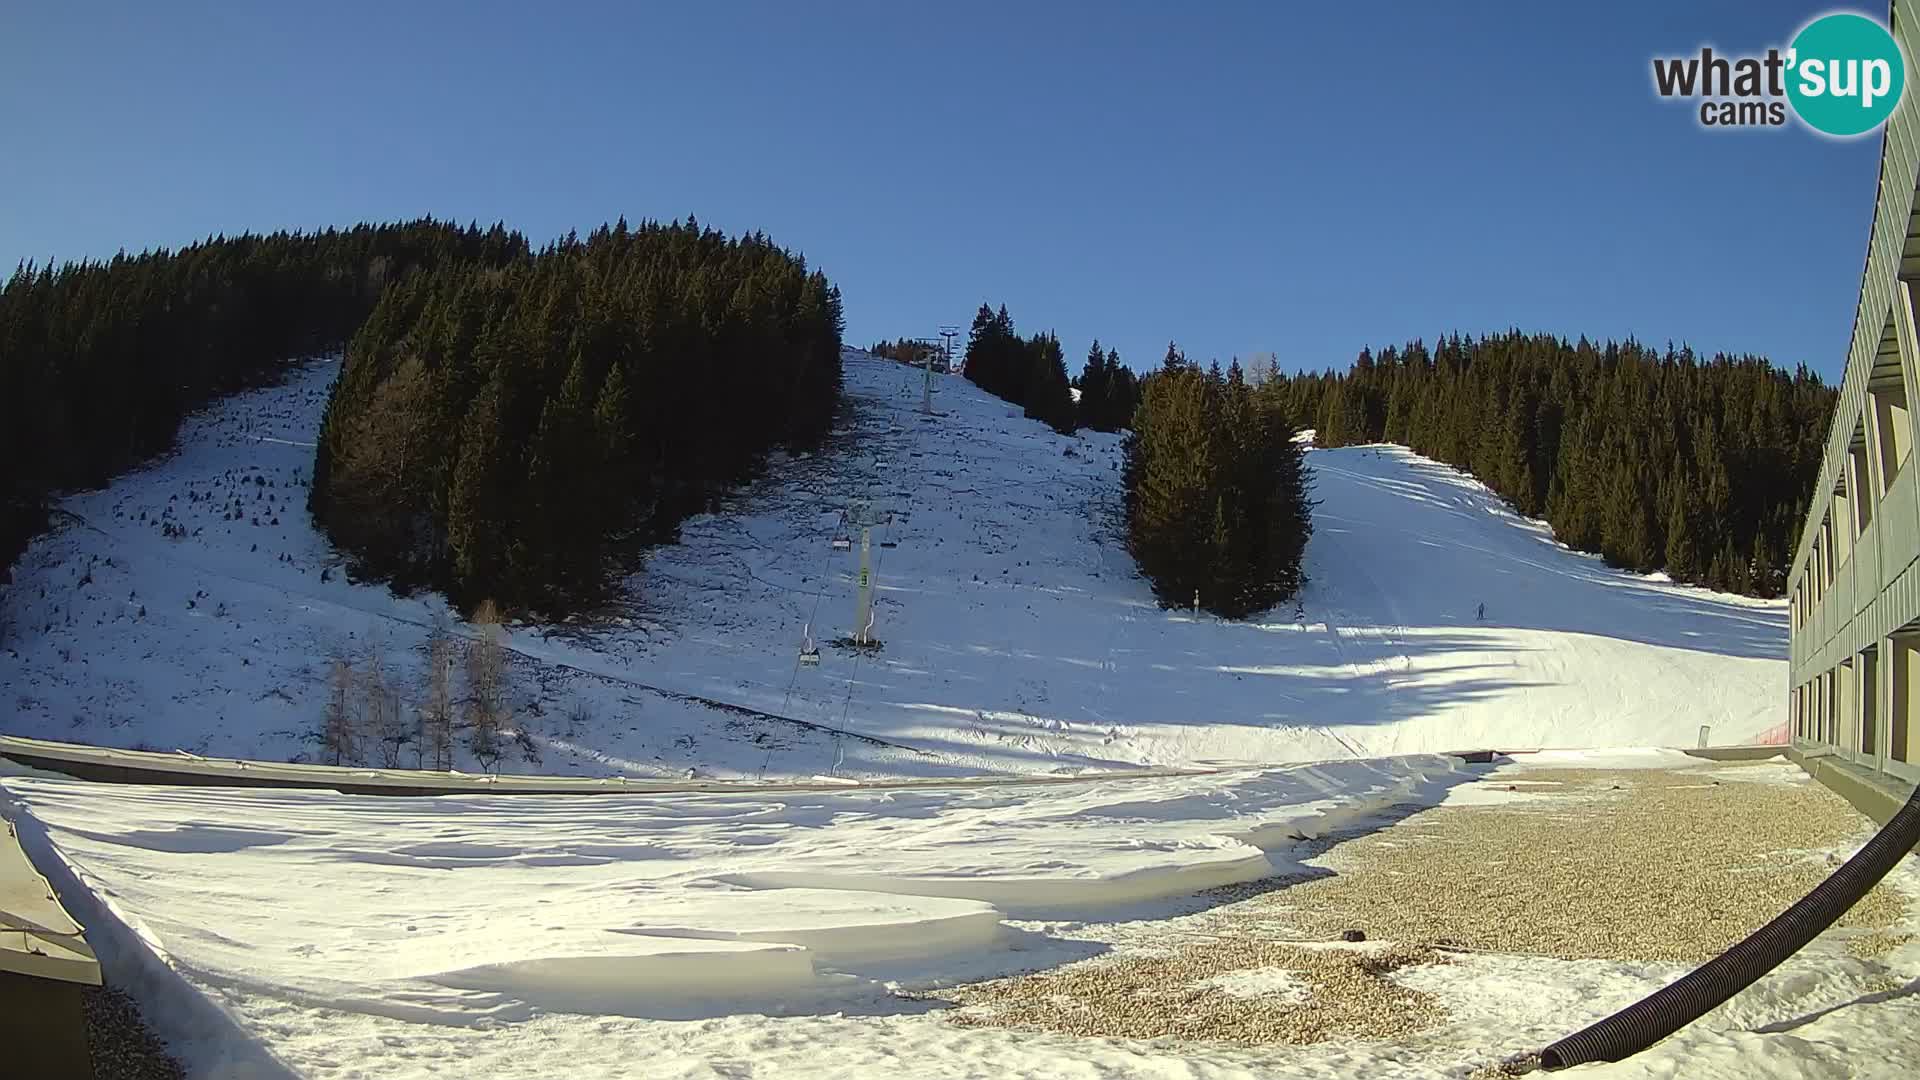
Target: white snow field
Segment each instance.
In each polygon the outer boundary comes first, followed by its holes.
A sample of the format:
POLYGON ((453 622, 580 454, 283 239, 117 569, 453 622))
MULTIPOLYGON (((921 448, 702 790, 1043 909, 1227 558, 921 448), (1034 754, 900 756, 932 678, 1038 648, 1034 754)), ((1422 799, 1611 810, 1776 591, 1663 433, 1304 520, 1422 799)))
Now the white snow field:
MULTIPOLYGON (((1483 747, 1693 745, 1703 724, 1716 744, 1747 741, 1777 724, 1785 686, 1786 607, 1622 573, 1563 548, 1468 477, 1394 447, 1311 452, 1319 504, 1301 600, 1241 624, 1159 608, 1118 540, 1118 437, 1061 437, 957 376, 935 376, 937 417, 918 416, 922 373, 849 349, 845 366, 848 415, 828 451, 772 462, 765 477, 652 553, 620 611, 563 626, 513 626, 518 743, 500 769, 579 775, 868 778, 1341 759, 1483 747), (833 548, 842 509, 851 498, 869 498, 895 521, 875 531, 877 656, 829 645, 850 630, 858 553, 833 548), (822 644, 817 667, 797 661, 807 637, 822 644)), ((184 423, 177 454, 62 504, 68 524, 31 546, 3 598, 18 630, 0 655, 0 733, 273 760, 313 760, 330 658, 381 653, 388 674, 418 684, 423 640, 445 604, 354 582, 303 511, 313 438, 336 362, 298 364, 283 385, 238 395, 184 423)))
MULTIPOLYGON (((0 779, 0 805, 89 932, 111 980, 129 988, 196 1077, 971 1077, 1242 1078, 1455 1076, 1625 1004, 1678 973, 1663 967, 1478 956, 1409 974, 1447 1006, 1450 1025, 1426 1040, 1258 1048, 1087 1040, 954 1024, 912 992, 1082 959, 1104 949, 1073 926, 1193 912, 1197 891, 1295 869, 1296 840, 1363 823, 1391 807, 1545 799, 1437 752, 1473 748, 1625 748, 1745 742, 1776 726, 1785 682, 1785 607, 1617 572, 1564 549, 1469 478, 1394 447, 1311 452, 1319 506, 1301 600, 1242 624, 1157 607, 1118 540, 1118 438, 1058 436, 957 377, 937 376, 936 417, 917 416, 921 373, 849 350, 846 419, 828 450, 788 460, 649 556, 618 609, 563 625, 511 627, 516 743, 501 770, 562 775, 803 781, 719 792, 374 798, 315 791, 108 786, 23 774, 0 779), (845 652, 858 554, 833 548, 844 506, 858 497, 895 514, 875 535, 877 654, 845 652), (799 663, 807 639, 822 645, 818 666, 799 663)), ((172 457, 63 504, 68 523, 29 548, 4 599, 18 630, 0 653, 0 733, 217 756, 312 761, 331 658, 380 656, 389 677, 417 681, 428 628, 451 617, 440 600, 357 582, 303 513, 313 436, 335 363, 318 360, 189 420, 172 457)), ((1799 1021, 1789 1030, 1706 1024, 1603 1076, 1834 1076, 1833 1061, 1899 1060, 1920 1005, 1911 993, 1813 1015, 1805 1002, 1857 1000, 1859 986, 1797 967, 1741 999, 1799 1021)), ((1578 767, 1693 761, 1668 752, 1567 750, 1531 758, 1578 767)), ((1286 996, 1294 986, 1272 971, 1235 980, 1223 992, 1286 996)), ((1920 944, 1888 963, 1920 970, 1920 944)))
MULTIPOLYGON (((917 991, 1088 958, 1115 946, 1075 933, 1095 920, 1179 934, 1199 888, 1304 869, 1292 839, 1355 825, 1393 805, 1428 805, 1479 789, 1559 807, 1558 795, 1511 793, 1505 774, 1534 764, 1476 768, 1428 755, 1163 777, 914 789, 872 787, 706 794, 371 797, 312 791, 115 786, 18 775, 0 779, 0 808, 87 930, 111 980, 131 990, 193 1077, 220 1078, 784 1078, 1159 1078, 1452 1077, 1546 1043, 1641 997, 1684 971, 1675 965, 1477 954, 1395 975, 1445 1007, 1440 1025, 1398 1041, 1336 1038, 1306 1046, 1089 1039, 957 1024, 917 991)), ((1920 974, 1920 942, 1907 942, 1879 966, 1849 956, 1844 941, 1825 938, 1732 1003, 1641 1057, 1576 1075, 1696 1078, 1898 1076, 1911 1064, 1920 999, 1907 990, 1874 990, 1873 972, 1920 974)), ((1213 981, 1222 993, 1289 1000, 1301 992, 1288 974, 1258 968, 1213 981)), ((1566 755, 1565 766, 1724 768, 1678 755, 1566 755)), ((1788 765, 1744 772, 1743 782, 1811 782, 1788 765)), ((1920 865, 1907 859, 1890 882, 1920 898, 1920 865)))

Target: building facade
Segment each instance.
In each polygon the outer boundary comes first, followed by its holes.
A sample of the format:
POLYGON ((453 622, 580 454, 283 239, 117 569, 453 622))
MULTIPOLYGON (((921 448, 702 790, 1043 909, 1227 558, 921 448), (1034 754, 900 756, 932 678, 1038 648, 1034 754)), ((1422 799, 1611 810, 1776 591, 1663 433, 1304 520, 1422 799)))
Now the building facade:
MULTIPOLYGON (((1817 484, 1790 571, 1790 666, 1789 717, 1793 746, 1807 756, 1836 756, 1901 784, 1920 782, 1920 561, 1920 463, 1913 460, 1915 437, 1912 403, 1920 401, 1920 332, 1915 326, 1920 303, 1920 217, 1916 217, 1916 187, 1920 185, 1920 111, 1908 101, 1898 108, 1884 128, 1876 208, 1850 350, 1817 484)), ((1914 32, 1915 5, 1894 3, 1888 24, 1908 57, 1920 57, 1920 36, 1914 32)))

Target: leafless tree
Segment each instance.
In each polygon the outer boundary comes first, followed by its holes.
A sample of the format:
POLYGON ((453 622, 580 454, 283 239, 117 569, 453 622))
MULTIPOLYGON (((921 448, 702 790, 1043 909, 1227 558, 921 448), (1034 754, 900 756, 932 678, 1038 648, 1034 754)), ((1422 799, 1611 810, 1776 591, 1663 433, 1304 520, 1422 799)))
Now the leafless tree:
POLYGON ((370 645, 367 659, 360 681, 361 731, 372 740, 380 755, 381 764, 389 769, 399 767, 402 749, 410 737, 402 722, 399 696, 387 672, 382 646, 376 637, 370 645))
POLYGON ((354 692, 355 678, 350 661, 343 656, 335 659, 330 667, 329 694, 323 719, 322 735, 325 752, 333 765, 362 764, 355 712, 354 692))
POLYGON ((1245 379, 1249 385, 1258 388, 1278 378, 1277 358, 1275 352, 1254 352, 1249 358, 1245 368, 1245 379))
POLYGON ((420 767, 446 771, 452 769, 452 734, 453 716, 452 685, 454 661, 453 643, 443 623, 436 621, 428 638, 426 688, 420 715, 420 732, 416 745, 417 763, 420 767))
POLYGON ((492 771, 501 754, 500 733, 507 720, 505 701, 505 665, 504 634, 498 609, 492 600, 481 602, 471 620, 477 634, 466 646, 466 662, 468 689, 467 715, 469 730, 469 747, 484 769, 492 771))

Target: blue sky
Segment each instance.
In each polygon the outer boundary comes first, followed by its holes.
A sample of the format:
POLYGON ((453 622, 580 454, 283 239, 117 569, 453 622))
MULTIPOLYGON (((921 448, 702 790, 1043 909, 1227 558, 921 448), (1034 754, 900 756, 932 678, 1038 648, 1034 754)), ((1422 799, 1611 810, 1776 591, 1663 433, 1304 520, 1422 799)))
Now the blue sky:
POLYGON ((1614 4, 1249 3, 685 4, 94 4, 76 0, 0 11, 0 261, 98 256, 228 232, 432 215, 509 223, 538 241, 614 218, 686 216, 732 231, 760 228, 825 268, 846 294, 850 341, 932 333, 940 322, 966 323, 981 300, 1007 303, 1020 330, 1056 329, 1075 367, 1093 336, 1149 367, 1172 337, 1199 359, 1272 349, 1287 366, 1345 365, 1362 344, 1506 327, 1690 342, 1698 349, 1759 352, 1835 376, 1844 356, 1872 210, 1879 138, 1828 142, 1798 127, 1739 133, 1702 131, 1689 106, 1654 98, 1650 56, 1780 45, 1825 4, 1635 0, 1614 4))

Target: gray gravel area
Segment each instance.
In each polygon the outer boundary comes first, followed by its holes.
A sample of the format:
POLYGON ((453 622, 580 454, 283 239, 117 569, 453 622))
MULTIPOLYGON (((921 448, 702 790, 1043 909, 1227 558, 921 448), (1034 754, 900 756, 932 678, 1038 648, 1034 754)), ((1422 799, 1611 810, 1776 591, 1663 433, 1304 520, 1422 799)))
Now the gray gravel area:
POLYGON ((1444 957, 1428 947, 1318 948, 1266 940, 1230 939, 1186 945, 1165 957, 1130 957, 1079 964, 1055 971, 961 988, 950 997, 966 1007, 950 1015, 955 1022, 971 1026, 1015 1026, 1083 1036, 1202 1039, 1249 1043, 1309 1044, 1337 1034, 1383 1039, 1409 1034, 1437 1020, 1438 1008, 1431 997, 1385 978, 1390 972, 1413 965, 1446 962, 1444 957), (1278 996, 1240 996, 1206 984, 1224 973, 1277 967, 1294 973, 1305 986, 1304 1000, 1283 1002, 1278 996))
MULTIPOLYGON (((1769 920, 1824 879, 1840 859, 1825 852, 1864 840, 1873 826, 1837 796, 1773 763, 1693 769, 1553 770, 1505 774, 1484 784, 1516 793, 1510 802, 1429 809, 1333 844, 1308 861, 1314 874, 1210 891, 1214 907, 1197 915, 1156 923, 1092 925, 1080 933, 1115 945, 1115 952, 1064 968, 946 990, 956 1024, 1007 1026, 1085 1036, 1302 1044, 1332 1038, 1391 1039, 1410 1035, 1445 1018, 1437 1002, 1387 977, 1395 970, 1468 951, 1627 961, 1697 962, 1716 954, 1769 920), (1267 967, 1292 971, 1306 993, 1250 997, 1224 991, 1220 977, 1267 967), (1365 932, 1366 945, 1338 944, 1349 928, 1365 932)), ((1902 895, 1882 885, 1847 914, 1836 929, 1857 956, 1880 954, 1905 939, 1890 931, 1906 910, 1902 895)))
POLYGON ((137 1007, 126 994, 110 986, 86 989, 83 997, 94 1080, 183 1080, 184 1069, 166 1051, 165 1044, 148 1028, 137 1007))
MULTIPOLYGON (((1479 951, 1596 959, 1695 962, 1707 959, 1748 935, 1815 887, 1840 861, 1821 852, 1870 835, 1873 826, 1843 800, 1812 781, 1761 783, 1730 778, 1735 769, 1715 768, 1726 780, 1681 770, 1547 770, 1510 777, 1530 790, 1555 792, 1506 804, 1436 810, 1338 846, 1319 861, 1335 875, 1258 896, 1249 906, 1280 914, 1310 938, 1335 936, 1342 928, 1359 927, 1371 936, 1479 951)), ((1901 895, 1882 885, 1839 921, 1840 928, 1876 930, 1892 926, 1905 910, 1901 895)), ((1761 763, 1747 768, 1781 771, 1783 767, 1761 763)))

